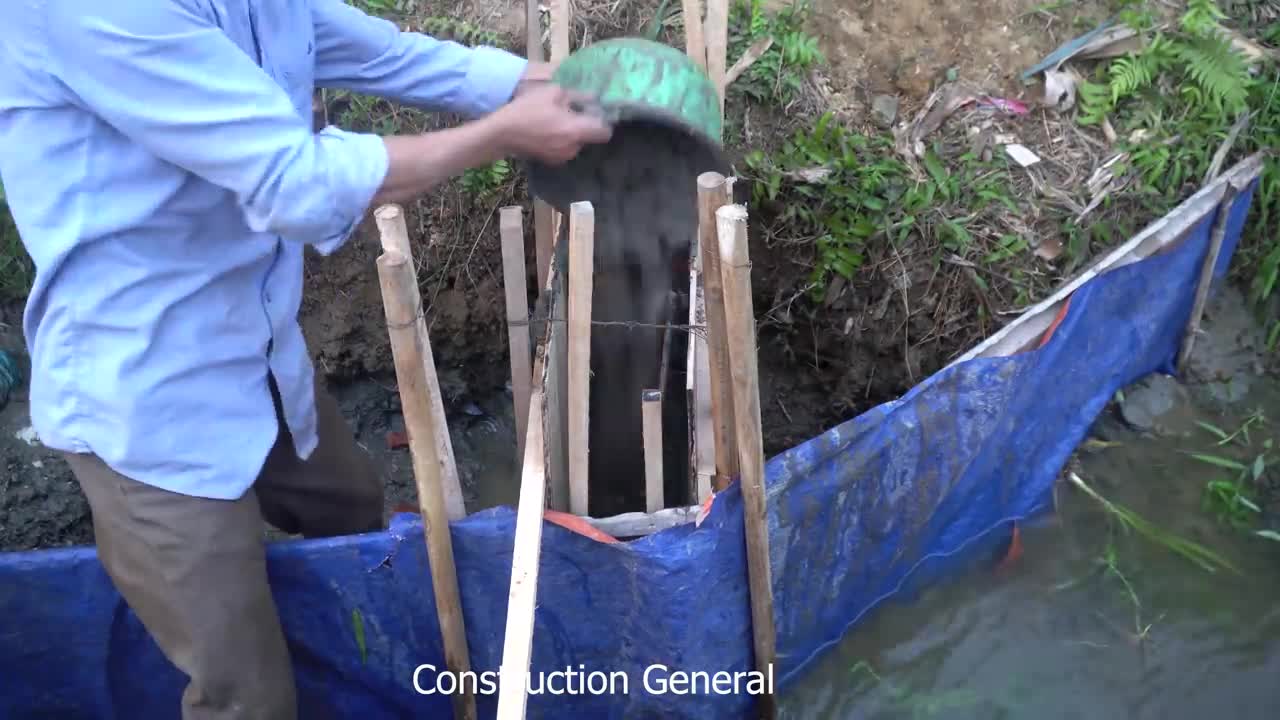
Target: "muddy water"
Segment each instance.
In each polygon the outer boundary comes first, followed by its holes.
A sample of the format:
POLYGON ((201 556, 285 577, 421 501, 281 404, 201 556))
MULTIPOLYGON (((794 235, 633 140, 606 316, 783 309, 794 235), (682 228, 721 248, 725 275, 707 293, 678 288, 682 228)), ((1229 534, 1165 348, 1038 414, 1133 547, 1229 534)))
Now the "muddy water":
POLYGON ((1278 528, 1275 486, 1280 480, 1280 382, 1253 372, 1259 360, 1245 316, 1218 302, 1215 334, 1196 357, 1201 383, 1189 386, 1151 377, 1124 392, 1095 425, 1094 436, 1070 466, 1091 487, 1165 529, 1209 547, 1236 565, 1242 574, 1209 573, 1139 536, 1118 530, 1094 501, 1073 487, 1058 486, 1057 511, 1035 526, 1022 529, 1022 557, 1006 568, 989 567, 927 591, 912 601, 877 609, 785 695, 782 717, 884 720, 914 718, 993 720, 1002 718, 1081 719, 1275 718, 1280 688, 1280 544, 1230 528, 1201 506, 1206 484, 1233 474, 1189 456, 1194 452, 1229 458, 1248 465, 1260 454, 1273 464, 1260 482, 1259 501, 1268 512, 1258 526, 1278 528), (1225 444, 1197 422, 1206 422, 1231 433, 1252 419, 1248 432, 1225 444))

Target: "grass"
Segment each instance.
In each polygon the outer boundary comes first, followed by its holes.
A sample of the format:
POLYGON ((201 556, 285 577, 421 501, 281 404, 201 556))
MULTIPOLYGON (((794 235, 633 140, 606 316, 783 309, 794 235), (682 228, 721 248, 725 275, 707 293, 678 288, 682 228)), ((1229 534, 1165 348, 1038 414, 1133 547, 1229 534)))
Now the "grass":
POLYGON ((1256 529, 1263 510, 1258 504, 1258 490, 1267 474, 1274 466, 1273 453, 1273 438, 1265 437, 1255 445, 1250 434, 1251 429, 1266 425, 1267 420, 1260 410, 1248 416, 1237 429, 1230 433, 1210 423, 1198 423, 1202 428, 1219 439, 1215 446, 1225 450, 1212 452, 1191 452, 1185 453, 1198 461, 1228 473, 1227 477, 1216 477, 1207 482, 1202 495, 1202 506, 1204 511, 1214 515, 1221 522, 1237 530, 1252 531, 1268 538, 1267 531, 1256 529))
POLYGON ((1126 530, 1134 531, 1146 539, 1188 560, 1207 572, 1214 573, 1221 569, 1229 570, 1237 574, 1241 574, 1238 568, 1228 560, 1204 546, 1176 535, 1155 525, 1133 511, 1109 500, 1098 493, 1073 472, 1068 474, 1069 480, 1087 495, 1099 503, 1106 512, 1126 530))

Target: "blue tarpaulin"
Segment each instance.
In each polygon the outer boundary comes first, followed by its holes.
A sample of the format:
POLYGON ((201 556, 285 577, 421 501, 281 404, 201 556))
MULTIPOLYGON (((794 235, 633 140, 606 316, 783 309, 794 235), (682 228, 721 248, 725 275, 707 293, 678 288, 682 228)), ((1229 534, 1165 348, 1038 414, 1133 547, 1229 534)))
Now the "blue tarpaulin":
MULTIPOLYGON (((781 690, 873 607, 990 553, 978 552, 1006 540, 1012 524, 1047 510, 1056 477, 1115 391, 1153 372, 1171 373, 1216 214, 1210 214, 1171 252, 1113 270, 1076 291, 1058 328, 1044 347, 1009 357, 977 359, 944 369, 909 392, 767 462, 768 515, 781 690)), ((545 526, 533 648, 534 689, 551 670, 621 673, 603 693, 551 694, 552 686, 529 698, 529 717, 586 718, 722 718, 743 716, 753 705, 750 695, 645 693, 645 669, 652 684, 677 671, 748 671, 753 665, 741 499, 736 484, 718 496, 706 520, 622 544, 602 544, 549 523, 545 526)), ((301 719, 450 717, 449 698, 415 691, 415 667, 444 664, 421 526, 415 515, 401 515, 386 532, 332 539, 279 542, 269 546, 270 578, 296 667, 301 719)), ((176 719, 185 677, 166 661, 102 570, 92 548, 0 554, 0 719, 55 718, 59 720, 176 719)), ((453 523, 452 534, 473 669, 496 671, 501 657, 515 521, 512 508, 495 508, 453 523)), ((1218 272, 1225 271, 1242 228, 1255 185, 1236 199, 1218 272)), ((497 694, 479 696, 480 717, 493 717, 497 694)), ((438 675, 418 672, 419 685, 430 690, 438 675)))

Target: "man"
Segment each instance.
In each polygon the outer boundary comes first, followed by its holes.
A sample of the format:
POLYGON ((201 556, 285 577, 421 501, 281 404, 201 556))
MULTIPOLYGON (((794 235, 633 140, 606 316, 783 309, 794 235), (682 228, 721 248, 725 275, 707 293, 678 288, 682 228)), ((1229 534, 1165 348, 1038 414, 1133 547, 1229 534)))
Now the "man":
POLYGON ((340 247, 372 204, 408 200, 469 168, 517 154, 557 164, 573 157, 584 144, 607 141, 610 128, 570 107, 575 98, 544 82, 550 69, 495 49, 471 49, 406 32, 334 0, 5 0, 0 11, 0 171, 18 227, 37 270, 23 324, 32 359, 31 418, 44 444, 65 452, 92 508, 99 555, 112 580, 170 660, 191 678, 182 700, 184 718, 295 718, 296 704, 290 661, 265 574, 261 520, 310 537, 371 531, 383 527, 381 482, 352 438, 333 400, 318 389, 298 321, 304 244, 327 254, 340 247), (460 127, 420 135, 385 137, 311 127, 311 99, 315 86, 347 89, 480 118, 460 127))

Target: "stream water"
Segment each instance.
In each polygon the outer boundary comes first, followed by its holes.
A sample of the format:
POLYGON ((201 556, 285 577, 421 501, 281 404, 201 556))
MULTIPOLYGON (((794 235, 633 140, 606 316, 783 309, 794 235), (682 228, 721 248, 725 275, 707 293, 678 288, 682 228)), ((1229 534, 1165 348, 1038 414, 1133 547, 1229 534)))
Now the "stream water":
MULTIPOLYGON (((1073 485, 1058 485, 1056 512, 1021 532, 1022 556, 1005 568, 991 567, 936 586, 907 603, 887 605, 873 612, 783 696, 781 718, 896 720, 901 718, 1081 720, 1232 718, 1236 720, 1276 718, 1280 700, 1280 543, 1229 526, 1202 503, 1208 483, 1233 479, 1238 473, 1191 456, 1195 453, 1229 459, 1251 468, 1261 454, 1264 464, 1280 462, 1280 385, 1250 373, 1235 373, 1189 390, 1163 377, 1147 378, 1107 411, 1070 469, 1108 500, 1127 507, 1163 529, 1212 549, 1240 570, 1209 572, 1136 533, 1126 533, 1095 501, 1073 485), (1248 423, 1248 431, 1225 443, 1201 421, 1231 434, 1248 423)), ((1207 362, 1225 362, 1242 356, 1230 353, 1207 362)), ((1274 466, 1262 476, 1277 482, 1274 466)))

